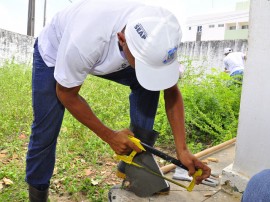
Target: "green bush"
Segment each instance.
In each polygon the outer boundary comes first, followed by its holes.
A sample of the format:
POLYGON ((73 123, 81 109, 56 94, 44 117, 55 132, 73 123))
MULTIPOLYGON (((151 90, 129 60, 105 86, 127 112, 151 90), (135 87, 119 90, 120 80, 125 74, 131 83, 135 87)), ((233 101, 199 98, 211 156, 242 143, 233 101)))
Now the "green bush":
MULTIPOLYGON (((207 72, 203 66, 195 68, 192 65, 192 61, 188 60, 184 62, 186 68, 184 73, 178 84, 184 100, 185 116, 187 139, 190 149, 195 152, 210 146, 216 145, 232 138, 236 136, 237 130, 241 91, 241 83, 233 79, 226 73, 212 69, 211 72, 207 72)), ((164 103, 163 98, 160 99, 160 107, 157 116, 156 130, 160 131, 163 135, 160 141, 166 143, 170 143, 173 141, 172 136, 167 135, 171 133, 169 125, 164 112, 163 113, 164 103)))
MULTIPOLYGON (((228 75, 215 71, 208 75, 200 68, 193 69, 191 61, 186 61, 186 71, 179 83, 180 88, 184 99, 185 107, 187 138, 189 148, 194 152, 200 151, 206 147, 228 140, 236 135, 237 123, 241 90, 228 75)), ((0 148, 0 182, 4 177, 11 180, 15 183, 0 189, 0 201, 7 201, 12 197, 13 201, 27 201, 27 186, 24 181, 25 173, 25 157, 30 134, 31 124, 33 117, 31 103, 31 68, 27 66, 7 63, 0 68, 0 137, 1 141, 0 148)), ((66 112, 61 131, 58 139, 56 168, 52 180, 52 189, 59 194, 68 192, 74 198, 79 197, 81 193, 91 201, 105 201, 107 197, 107 192, 110 186, 105 182, 112 170, 108 173, 104 171, 107 163, 116 163, 112 158, 113 152, 110 147, 88 129, 66 112), (91 169, 93 176, 85 176, 84 170, 91 169), (99 181, 98 185, 92 185, 91 180, 99 181)), ((92 109, 101 120, 108 126, 116 130, 129 127, 129 103, 128 99, 130 88, 93 76, 89 76, 82 87, 81 94, 89 103, 92 109)), ((154 128, 162 134, 158 140, 159 146, 166 144, 174 149, 173 138, 164 109, 164 101, 161 95, 154 128)))

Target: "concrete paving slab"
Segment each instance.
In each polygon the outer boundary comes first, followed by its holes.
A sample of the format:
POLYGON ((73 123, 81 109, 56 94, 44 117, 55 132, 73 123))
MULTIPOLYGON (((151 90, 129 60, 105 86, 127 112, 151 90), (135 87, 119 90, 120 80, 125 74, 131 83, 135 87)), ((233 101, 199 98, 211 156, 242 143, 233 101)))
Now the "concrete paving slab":
MULTIPOLYGON (((195 186, 193 191, 191 192, 186 191, 185 189, 174 184, 170 182, 171 190, 168 195, 157 195, 150 197, 142 198, 137 196, 131 192, 124 190, 119 187, 112 190, 111 193, 111 202, 151 202, 149 201, 158 202, 179 202, 177 201, 186 202, 200 202, 204 201, 211 202, 225 202, 223 201, 232 202, 237 202, 241 201, 240 198, 236 198, 235 196, 230 195, 225 192, 221 190, 221 186, 212 187, 202 184, 195 186)), ((217 174, 215 175, 221 176, 222 170, 233 162, 235 154, 235 144, 229 146, 222 150, 212 154, 201 159, 206 159, 210 157, 218 160, 218 162, 210 162, 209 160, 208 166, 212 169, 212 173, 217 174)), ((172 171, 165 175, 169 178, 172 178, 174 171, 172 171)), ((188 182, 176 180, 179 182, 187 185, 190 183, 188 182)))
POLYGON ((228 166, 233 163, 235 155, 235 144, 232 145, 227 147, 222 150, 212 154, 203 158, 204 160, 208 158, 208 157, 217 159, 219 161, 217 162, 209 162, 208 166, 211 168, 213 174, 216 174, 221 175, 223 169, 227 167, 228 166))
POLYGON ((208 202, 240 202, 241 200, 241 199, 232 195, 230 195, 222 190, 220 190, 214 194, 210 197, 203 201, 208 202))

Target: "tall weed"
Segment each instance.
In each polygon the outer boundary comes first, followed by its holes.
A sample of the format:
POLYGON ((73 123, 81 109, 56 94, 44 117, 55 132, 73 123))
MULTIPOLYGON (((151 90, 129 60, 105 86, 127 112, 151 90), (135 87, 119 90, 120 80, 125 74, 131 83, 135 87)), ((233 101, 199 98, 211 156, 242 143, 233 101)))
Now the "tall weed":
MULTIPOLYGON (((222 142, 235 136, 236 134, 241 88, 233 83, 232 79, 224 73, 214 71, 210 74, 206 74, 203 68, 194 68, 191 61, 186 61, 186 70, 178 85, 184 98, 186 119, 187 139, 190 148, 194 153, 208 146, 222 142)), ((7 201, 11 198, 15 201, 27 201, 27 186, 24 181, 25 173, 25 159, 31 128, 31 124, 33 117, 31 103, 31 67, 12 63, 4 64, 0 69, 0 140, 0 185, 3 178, 7 178, 13 181, 12 185, 3 187, 0 191, 0 201, 7 201)), ((81 193, 91 201, 107 201, 107 192, 110 186, 106 183, 106 179, 111 177, 110 173, 115 170, 106 171, 106 165, 115 163, 112 157, 113 153, 109 146, 88 129, 77 121, 66 111, 57 146, 57 160, 54 174, 51 183, 52 190, 60 194, 67 191, 73 198, 79 198, 81 193), (85 176, 85 170, 93 174, 85 176), (93 182, 98 183, 93 186, 93 182)), ((129 127, 129 104, 128 97, 130 92, 130 88, 93 76, 89 76, 83 85, 81 93, 101 121, 108 126, 116 130, 129 127)), ((173 148, 173 138, 164 109, 164 103, 163 96, 161 96, 154 128, 161 133, 158 143, 159 146, 166 144, 173 148)))
MULTIPOLYGON (((184 62, 186 68, 184 73, 178 84, 184 100, 185 116, 187 139, 190 149, 195 152, 210 146, 216 145, 232 138, 236 136, 237 130, 239 111, 241 92, 241 83, 233 79, 226 73, 214 69, 210 72, 205 70, 205 67, 201 66, 196 68, 192 66, 192 61, 188 60, 184 62)), ((160 106, 157 119, 156 129, 162 132, 163 136, 160 142, 169 143, 173 142, 172 136, 168 135, 171 133, 169 125, 166 119, 165 113, 163 111, 164 105, 164 101, 161 97, 160 106)))

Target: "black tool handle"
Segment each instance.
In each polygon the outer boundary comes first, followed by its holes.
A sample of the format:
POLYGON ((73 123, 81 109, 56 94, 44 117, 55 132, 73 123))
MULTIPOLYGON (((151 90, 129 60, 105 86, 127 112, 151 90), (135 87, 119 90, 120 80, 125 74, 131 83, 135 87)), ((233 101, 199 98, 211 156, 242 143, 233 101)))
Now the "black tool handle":
POLYGON ((160 157, 165 160, 174 164, 188 171, 188 168, 182 164, 180 160, 174 158, 156 149, 142 142, 140 142, 142 146, 147 150, 145 151, 148 151, 153 154, 160 157))

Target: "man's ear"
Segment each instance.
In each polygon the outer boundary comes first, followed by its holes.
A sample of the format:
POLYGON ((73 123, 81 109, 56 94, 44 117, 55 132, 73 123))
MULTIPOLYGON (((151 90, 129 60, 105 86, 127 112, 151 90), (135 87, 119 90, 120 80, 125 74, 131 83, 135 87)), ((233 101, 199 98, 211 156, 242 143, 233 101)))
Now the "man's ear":
POLYGON ((121 32, 118 32, 117 35, 119 42, 119 44, 123 47, 126 43, 125 34, 121 32))

